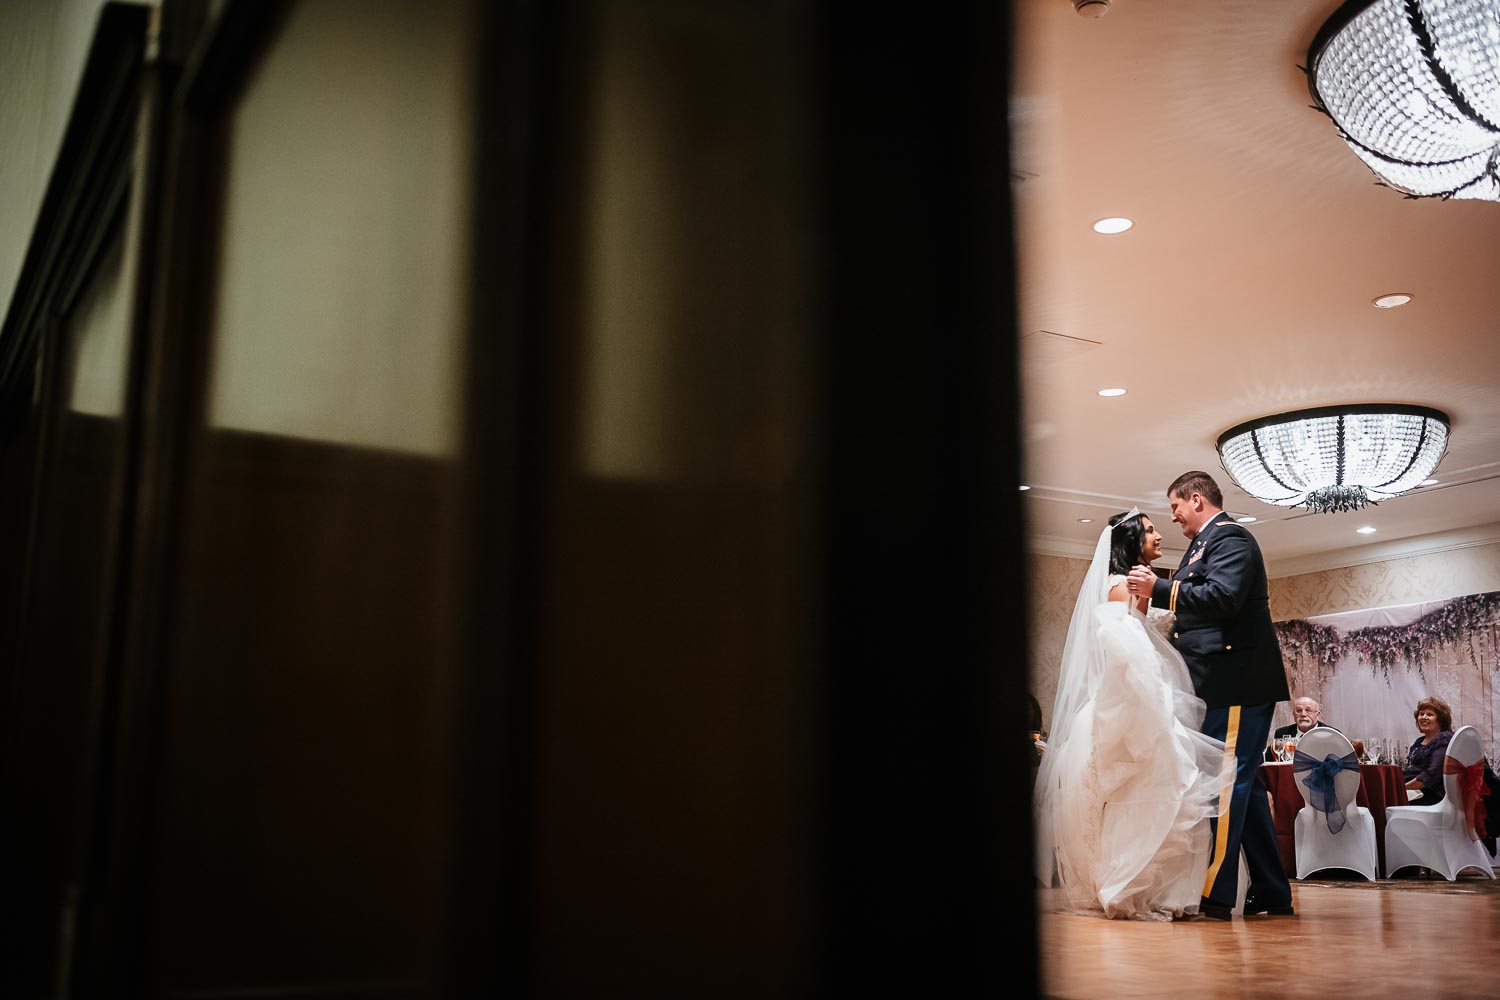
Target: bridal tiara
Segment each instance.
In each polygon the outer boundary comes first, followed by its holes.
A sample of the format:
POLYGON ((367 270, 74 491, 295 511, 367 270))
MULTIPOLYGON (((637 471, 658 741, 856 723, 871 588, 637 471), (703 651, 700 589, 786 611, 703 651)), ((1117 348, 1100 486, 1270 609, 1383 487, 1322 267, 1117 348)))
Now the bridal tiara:
POLYGON ((1126 523, 1133 518, 1138 516, 1142 513, 1138 507, 1133 507, 1117 522, 1111 526, 1111 531, 1126 523))

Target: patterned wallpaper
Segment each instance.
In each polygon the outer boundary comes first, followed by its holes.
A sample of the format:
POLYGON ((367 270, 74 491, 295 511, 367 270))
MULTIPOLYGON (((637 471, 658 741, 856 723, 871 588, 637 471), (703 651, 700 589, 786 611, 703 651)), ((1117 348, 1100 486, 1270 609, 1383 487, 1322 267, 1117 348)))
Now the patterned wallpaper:
POLYGON ((1050 728, 1058 671, 1067 631, 1080 587, 1089 565, 1089 560, 1046 555, 1033 555, 1030 564, 1030 627, 1032 672, 1031 687, 1043 710, 1044 728, 1050 728))
MULTIPOLYGON (((1445 552, 1401 558, 1378 563, 1316 572, 1270 580, 1270 605, 1274 621, 1428 601, 1438 601, 1468 594, 1500 591, 1500 542, 1445 552)), ((1031 689, 1042 705, 1045 725, 1050 726, 1059 663, 1078 588, 1088 567, 1087 560, 1037 554, 1031 558, 1031 689)), ((1457 657, 1454 664, 1439 666, 1428 686, 1441 695, 1465 698, 1456 688, 1450 693, 1447 674, 1458 667, 1457 657)), ((1289 706, 1278 706, 1276 725, 1290 721, 1289 706)), ((1500 719, 1500 690, 1491 695, 1497 703, 1496 717, 1500 719)), ((1460 702, 1449 697, 1457 712, 1460 702)), ((1307 692, 1317 698, 1321 692, 1307 692)))
POLYGON ((1500 542, 1446 552, 1402 558, 1379 563, 1317 572, 1270 580, 1270 605, 1273 619, 1277 621, 1379 607, 1447 599, 1470 594, 1500 591, 1500 542))

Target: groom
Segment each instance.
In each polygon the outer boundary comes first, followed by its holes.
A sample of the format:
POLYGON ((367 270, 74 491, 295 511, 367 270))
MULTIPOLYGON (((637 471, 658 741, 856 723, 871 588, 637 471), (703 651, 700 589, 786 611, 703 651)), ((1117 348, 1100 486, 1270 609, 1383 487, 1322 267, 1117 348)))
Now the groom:
POLYGON ((1202 732, 1225 742, 1225 753, 1234 757, 1234 778, 1220 795, 1218 816, 1212 823, 1214 848, 1199 908, 1203 916, 1228 921, 1237 899, 1239 854, 1243 848, 1250 878, 1243 914, 1293 914, 1290 885, 1279 856, 1273 820, 1265 795, 1253 792, 1276 702, 1290 698, 1283 662, 1269 612, 1267 574, 1259 547, 1249 532, 1223 512, 1221 491, 1209 474, 1197 470, 1180 475, 1167 490, 1172 516, 1191 543, 1172 579, 1160 579, 1151 568, 1137 565, 1127 577, 1131 592, 1150 595, 1152 604, 1176 612, 1172 641, 1187 663, 1197 694, 1207 705, 1202 732))

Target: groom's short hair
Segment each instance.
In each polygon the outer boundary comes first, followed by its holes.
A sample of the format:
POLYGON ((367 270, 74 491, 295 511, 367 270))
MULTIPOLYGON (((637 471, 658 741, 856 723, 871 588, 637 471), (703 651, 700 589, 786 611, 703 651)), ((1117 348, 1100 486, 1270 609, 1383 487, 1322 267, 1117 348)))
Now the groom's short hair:
POLYGON ((1195 492, 1200 494, 1216 507, 1223 508, 1223 498, 1222 493, 1216 482, 1208 473, 1200 471, 1191 471, 1182 474, 1172 483, 1167 492, 1169 497, 1176 497, 1185 500, 1195 492))

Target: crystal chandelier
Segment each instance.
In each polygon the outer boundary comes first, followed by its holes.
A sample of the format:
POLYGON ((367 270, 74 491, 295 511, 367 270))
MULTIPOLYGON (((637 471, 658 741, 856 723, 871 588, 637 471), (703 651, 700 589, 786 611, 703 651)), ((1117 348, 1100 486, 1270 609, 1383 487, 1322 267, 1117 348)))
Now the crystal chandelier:
POLYGON ((1315 512, 1349 511, 1399 495, 1420 484, 1431 474, 1446 451, 1450 422, 1446 414, 1431 408, 1400 404, 1371 404, 1306 409, 1260 418, 1236 426, 1219 435, 1217 446, 1222 465, 1237 485, 1263 502, 1286 507, 1304 506, 1315 512))
POLYGON ((1315 106, 1329 115, 1352 150, 1388 185, 1410 196, 1500 201, 1500 173, 1496 173, 1500 144, 1500 0, 1351 0, 1333 14, 1313 39, 1306 68, 1315 106))

